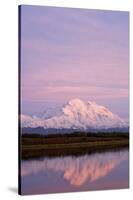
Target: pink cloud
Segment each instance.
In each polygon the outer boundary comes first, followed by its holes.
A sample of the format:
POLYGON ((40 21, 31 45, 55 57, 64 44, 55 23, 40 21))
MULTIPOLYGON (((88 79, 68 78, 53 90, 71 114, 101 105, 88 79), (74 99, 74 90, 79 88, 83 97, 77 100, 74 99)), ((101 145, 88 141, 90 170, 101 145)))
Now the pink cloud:
POLYGON ((36 91, 33 86, 32 90, 30 87, 22 88, 22 95, 24 100, 43 101, 46 99, 48 100, 52 99, 57 100, 64 100, 73 98, 78 97, 84 98, 88 98, 88 100, 93 99, 114 99, 119 98, 128 97, 128 90, 126 89, 118 88, 118 89, 94 87, 84 87, 59 86, 46 86, 42 86, 36 91))

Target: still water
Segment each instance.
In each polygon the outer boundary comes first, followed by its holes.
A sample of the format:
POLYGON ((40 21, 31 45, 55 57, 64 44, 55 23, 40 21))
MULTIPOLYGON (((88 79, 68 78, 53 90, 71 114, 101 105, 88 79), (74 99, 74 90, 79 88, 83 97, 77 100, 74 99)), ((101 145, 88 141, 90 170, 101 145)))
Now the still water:
POLYGON ((81 156, 73 156, 47 157, 43 157, 38 159, 30 160, 22 160, 21 167, 21 184, 22 194, 31 194, 50 193, 65 192, 80 191, 84 191, 104 189, 115 189, 128 188, 129 180, 129 154, 127 149, 122 150, 90 154, 86 154, 81 156))

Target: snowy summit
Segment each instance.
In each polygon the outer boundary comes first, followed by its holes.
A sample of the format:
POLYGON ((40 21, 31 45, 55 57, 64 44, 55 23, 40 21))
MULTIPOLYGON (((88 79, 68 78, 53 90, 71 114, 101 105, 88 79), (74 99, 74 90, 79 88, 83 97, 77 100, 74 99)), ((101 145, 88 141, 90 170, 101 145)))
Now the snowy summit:
POLYGON ((66 129, 87 130, 91 128, 94 129, 102 129, 119 128, 123 128, 128 127, 128 124, 121 118, 115 114, 113 113, 105 107, 97 104, 91 101, 85 102, 79 99, 74 99, 70 101, 69 101, 67 105, 65 105, 62 109, 62 113, 58 116, 59 115, 51 116, 48 118, 43 116, 43 118, 35 116, 31 117, 26 115, 21 115, 21 124, 22 128, 26 127, 30 128, 34 128, 41 127, 45 129, 66 129))

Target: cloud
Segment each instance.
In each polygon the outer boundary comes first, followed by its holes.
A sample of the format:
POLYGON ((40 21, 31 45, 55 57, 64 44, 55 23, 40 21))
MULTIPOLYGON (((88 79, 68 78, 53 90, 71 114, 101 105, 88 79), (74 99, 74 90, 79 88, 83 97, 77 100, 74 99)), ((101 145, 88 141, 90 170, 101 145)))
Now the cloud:
POLYGON ((37 91, 35 88, 27 87, 22 88, 22 96, 23 100, 38 101, 46 101, 51 99, 57 101, 64 101, 77 97, 89 100, 94 99, 111 99, 124 98, 124 97, 128 98, 128 91, 127 89, 117 88, 109 88, 97 87, 79 86, 81 87, 73 86, 47 86, 40 86, 37 91))

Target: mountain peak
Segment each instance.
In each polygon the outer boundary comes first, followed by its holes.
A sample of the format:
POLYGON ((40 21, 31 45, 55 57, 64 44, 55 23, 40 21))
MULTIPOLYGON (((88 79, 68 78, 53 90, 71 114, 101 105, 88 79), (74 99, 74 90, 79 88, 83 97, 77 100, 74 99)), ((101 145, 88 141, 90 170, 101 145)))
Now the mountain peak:
POLYGON ((86 102, 78 98, 77 98, 70 100, 68 103, 69 105, 79 107, 86 106, 84 105, 88 104, 88 106, 93 106, 98 105, 94 102, 90 101, 86 102))
POLYGON ((66 106, 62 109, 64 114, 72 118, 76 117, 75 114, 76 116, 78 112, 79 113, 81 114, 85 112, 86 107, 85 102, 79 99, 74 99, 70 100, 66 106))
POLYGON ((60 113, 60 115, 49 115, 49 118, 29 117, 21 117, 22 127, 31 127, 33 128, 38 127, 42 127, 45 129, 51 128, 56 129, 69 129, 84 130, 88 130, 89 128, 96 129, 103 129, 128 127, 127 123, 125 121, 105 107, 101 105, 99 105, 94 102, 89 101, 87 102, 84 101, 79 99, 71 99, 62 109, 62 113, 60 113))
POLYGON ((101 116, 105 115, 103 116, 108 116, 112 117, 113 115, 113 113, 103 106, 99 105, 94 102, 89 101, 87 102, 83 101, 79 99, 72 99, 66 106, 62 109, 64 114, 71 117, 76 117, 77 115, 84 116, 84 118, 88 116, 92 118, 94 121, 97 116, 97 115, 101 116))
POLYGON ((84 104, 84 101, 78 98, 77 98, 70 100, 68 104, 73 105, 79 106, 84 104))

